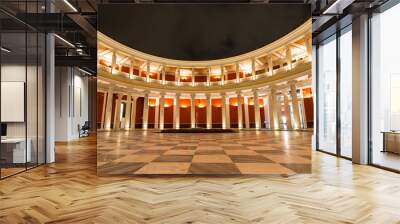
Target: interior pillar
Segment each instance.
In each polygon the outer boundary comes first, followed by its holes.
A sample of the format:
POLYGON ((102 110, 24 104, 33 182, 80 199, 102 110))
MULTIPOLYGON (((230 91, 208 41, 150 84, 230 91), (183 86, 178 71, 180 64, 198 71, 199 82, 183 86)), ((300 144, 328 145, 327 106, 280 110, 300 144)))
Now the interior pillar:
POLYGON ((195 107, 195 94, 191 94, 191 128, 195 128, 196 127, 196 123, 195 110, 196 112, 195 107))
POLYGON ((160 106, 159 121, 159 127, 161 130, 164 129, 164 111, 165 97, 165 93, 163 92, 160 93, 160 98, 159 102, 160 106))
POLYGON ((146 75, 146 81, 149 82, 150 80, 150 63, 151 62, 147 61, 146 66, 147 66, 146 75))
POLYGON ((149 94, 147 91, 144 95, 144 99, 143 116, 143 129, 148 129, 148 113, 149 107, 148 109, 149 105, 149 94))
POLYGON ((221 66, 220 71, 221 74, 220 75, 222 85, 226 83, 225 82, 224 71, 223 66, 221 66))
POLYGON ((176 93, 175 97, 175 101, 174 116, 174 127, 175 129, 179 129, 180 127, 180 93, 176 93))
POLYGON ((120 129, 120 120, 121 122, 120 117, 121 119, 120 115, 121 111, 120 112, 121 104, 122 96, 123 96, 122 94, 118 94, 117 97, 115 109, 114 120, 114 125, 113 129, 118 130, 120 129))
POLYGON ((291 120, 290 109, 288 99, 288 95, 287 91, 283 91, 285 92, 282 92, 284 99, 284 106, 286 121, 286 125, 288 130, 291 130, 292 128, 292 124, 291 120))
POLYGON ((245 128, 250 128, 249 115, 248 102, 248 98, 246 97, 244 97, 244 102, 245 118, 245 128))
POLYGON ((207 82, 208 87, 210 84, 211 68, 210 66, 208 69, 207 82))
POLYGON ((222 121, 222 128, 225 129, 227 128, 226 123, 226 96, 224 92, 221 96, 221 105, 222 121))
POLYGON ((105 127, 105 122, 104 124, 105 120, 106 112, 107 94, 108 94, 107 92, 103 92, 104 94, 102 107, 101 111, 102 109, 101 118, 101 127, 99 128, 104 129, 105 127))
MULTIPOLYGON (((282 103, 280 98, 275 94, 273 94, 272 96, 275 101, 274 110, 274 112, 276 116, 276 124, 275 129, 279 129, 281 128, 282 120, 282 103)), ((275 93, 275 91, 273 92, 275 93)))
POLYGON ((308 35, 307 35, 305 39, 306 49, 307 53, 308 61, 311 61, 312 59, 312 37, 308 35))
POLYGON ((212 99, 210 94, 207 94, 207 114, 206 112, 207 118, 207 129, 211 129, 212 127, 212 99))
POLYGON ((352 101, 352 162, 359 164, 368 164, 368 113, 369 109, 368 94, 368 61, 369 63, 368 56, 368 15, 364 14, 353 19, 352 28, 352 101))
POLYGON ((111 128, 112 110, 113 98, 114 90, 113 92, 113 87, 110 87, 107 93, 106 109, 105 114, 105 122, 104 127, 105 129, 109 129, 111 128))
POLYGON ((131 129, 135 129, 136 127, 136 108, 137 98, 138 98, 137 96, 133 96, 131 113, 130 126, 131 129))
POLYGON ((125 130, 129 130, 130 128, 131 107, 132 105, 131 106, 132 101, 131 98, 131 94, 128 94, 127 97, 125 113, 125 130))
POLYGON ((240 78, 240 74, 239 63, 236 63, 235 67, 236 73, 236 80, 239 84, 240 78))
POLYGON ((273 65, 272 56, 271 54, 268 58, 268 68, 269 76, 272 76, 273 74, 273 65))
POLYGON ((154 128, 159 128, 159 98, 156 98, 155 101, 156 101, 155 104, 155 117, 154 128))
POLYGON ((133 56, 130 60, 131 64, 130 62, 130 66, 129 73, 130 79, 133 79, 134 63, 134 60, 133 56))
MULTIPOLYGON (((55 66, 55 41, 53 32, 46 35, 46 74, 46 132, 46 163, 51 163, 55 161, 55 100, 55 66)), ((54 6, 48 2, 46 2, 47 7, 50 12, 54 11, 54 6)))
POLYGON ((231 128, 230 121, 230 105, 229 96, 227 96, 225 101, 226 109, 226 128, 231 128))
POLYGON ((255 127, 256 129, 260 129, 261 125, 260 119, 260 115, 259 100, 259 92, 257 89, 253 91, 254 93, 254 104, 255 120, 255 127))
POLYGON ((165 64, 162 68, 162 84, 165 84, 165 77, 166 79, 165 75, 166 77, 165 64))
POLYGON ((251 64, 252 62, 251 67, 252 71, 251 72, 253 73, 251 74, 254 79, 256 74, 255 67, 255 58, 252 58, 251 64))
POLYGON ((287 70, 291 70, 292 68, 292 54, 290 46, 287 46, 286 49, 286 56, 287 70))
POLYGON ((116 53, 115 49, 112 53, 112 61, 111 70, 111 74, 113 74, 116 66, 116 53))
POLYGON ((239 90, 237 93, 237 101, 238 117, 238 128, 241 129, 243 128, 243 119, 242 110, 242 106, 241 97, 242 99, 241 93, 239 90))
POLYGON ((290 82, 290 91, 292 104, 294 121, 293 128, 298 129, 302 128, 301 127, 299 108, 299 103, 297 95, 297 91, 296 84, 292 82, 291 84, 290 82))
POLYGON ((194 69, 193 67, 191 71, 192 75, 192 86, 195 86, 195 78, 194 73, 194 69))
POLYGON ((267 127, 267 122, 271 121, 270 120, 269 115, 270 117, 268 107, 269 103, 268 101, 268 97, 265 96, 263 99, 264 115, 264 121, 265 119, 264 126, 262 123, 261 126, 265 128, 270 128, 270 122, 267 127))
POLYGON ((273 91, 271 90, 270 94, 268 96, 268 105, 269 123, 269 128, 272 129, 277 129, 277 123, 278 123, 275 110, 274 108, 275 106, 275 100, 273 96, 273 91))

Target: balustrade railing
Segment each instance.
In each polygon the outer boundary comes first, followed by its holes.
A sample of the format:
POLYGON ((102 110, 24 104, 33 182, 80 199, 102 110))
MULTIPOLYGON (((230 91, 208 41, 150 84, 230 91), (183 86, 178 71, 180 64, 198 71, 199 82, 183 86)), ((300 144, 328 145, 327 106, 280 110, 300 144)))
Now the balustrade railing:
MULTIPOLYGON (((197 87, 217 86, 235 84, 244 82, 257 80, 266 77, 273 76, 279 73, 288 71, 288 66, 281 66, 278 68, 273 70, 271 76, 270 72, 265 72, 251 76, 243 77, 238 80, 237 79, 233 79, 221 81, 200 82, 196 82, 170 81, 150 78, 139 76, 135 74, 131 74, 114 69, 111 69, 111 67, 100 64, 98 66, 98 70, 107 73, 111 73, 114 75, 134 80, 139 80, 145 82, 152 83, 156 83, 161 85, 170 86, 190 86, 197 87)), ((306 60, 307 57, 300 58, 292 63, 291 70, 302 64, 307 63, 306 60)))

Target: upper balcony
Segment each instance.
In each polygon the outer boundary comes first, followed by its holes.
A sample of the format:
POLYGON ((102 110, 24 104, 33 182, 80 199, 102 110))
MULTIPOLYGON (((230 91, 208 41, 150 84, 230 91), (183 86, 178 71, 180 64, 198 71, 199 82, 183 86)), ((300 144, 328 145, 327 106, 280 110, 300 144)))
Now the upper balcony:
POLYGON ((296 78, 297 75, 303 75, 311 69, 311 21, 308 21, 299 27, 281 38, 259 49, 238 56, 216 60, 200 61, 190 61, 176 60, 158 57, 141 52, 128 47, 98 32, 98 74, 104 78, 117 79, 121 81, 133 83, 137 86, 159 89, 164 88, 172 90, 209 90, 237 88, 256 85, 261 83, 288 78, 296 78))

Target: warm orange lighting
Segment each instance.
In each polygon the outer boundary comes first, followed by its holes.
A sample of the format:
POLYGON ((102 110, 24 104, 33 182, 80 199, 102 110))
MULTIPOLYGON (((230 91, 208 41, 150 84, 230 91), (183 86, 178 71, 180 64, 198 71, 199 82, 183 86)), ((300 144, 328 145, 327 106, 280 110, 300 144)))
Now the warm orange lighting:
POLYGON ((151 107, 155 107, 156 105, 156 99, 149 99, 149 106, 151 107))
POLYGON ((312 97, 312 89, 310 88, 304 88, 303 91, 303 98, 308 98, 312 97))
POLYGON ((180 107, 182 108, 186 108, 190 107, 190 102, 191 104, 190 99, 180 99, 179 103, 180 101, 180 107))
POLYGON ((221 99, 212 99, 212 106, 217 107, 221 107, 221 99))
POLYGON ((201 108, 202 108, 206 107, 207 103, 207 100, 205 99, 196 99, 195 102, 196 107, 201 108))
POLYGON ((164 99, 164 107, 167 108, 172 106, 173 104, 173 99, 164 99))
MULTIPOLYGON (((248 98, 248 105, 254 105, 254 98, 248 98)), ((259 107, 263 107, 264 101, 263 99, 259 99, 259 107)))

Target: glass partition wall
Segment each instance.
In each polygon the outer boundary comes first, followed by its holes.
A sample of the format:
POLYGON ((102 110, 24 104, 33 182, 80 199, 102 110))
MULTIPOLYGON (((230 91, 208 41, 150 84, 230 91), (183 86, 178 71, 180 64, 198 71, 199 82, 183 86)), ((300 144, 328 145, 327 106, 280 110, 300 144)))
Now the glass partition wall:
POLYGON ((352 157, 352 150, 351 146, 352 138, 352 75, 352 43, 351 24, 345 28, 321 42, 317 46, 316 54, 317 66, 316 70, 317 74, 317 127, 316 131, 317 135, 317 150, 340 156, 348 159, 352 157))
POLYGON ((400 69, 398 60, 398 56, 400 51, 400 34, 397 27, 400 20, 400 4, 398 4, 382 12, 374 14, 371 19, 371 57, 370 110, 370 138, 371 142, 370 149, 370 163, 382 167, 394 170, 400 171, 400 102, 399 98, 400 94, 400 69))
MULTIPOLYGON (((45 162, 45 67, 45 35, 5 14, 0 12, 1 19, 7 18, 11 23, 0 23, 0 41, 1 53, 0 60, 1 102, 0 109, 1 133, 0 156, 0 179, 4 178, 37 166, 45 162)), ((23 8, 25 3, 20 1, 19 6, 23 8)))
POLYGON ((336 36, 334 35, 321 43, 318 47, 317 57, 318 63, 318 89, 317 93, 318 107, 318 127, 317 131, 318 139, 318 149, 331 153, 336 153, 336 131, 336 83, 337 79, 336 68, 336 36))

